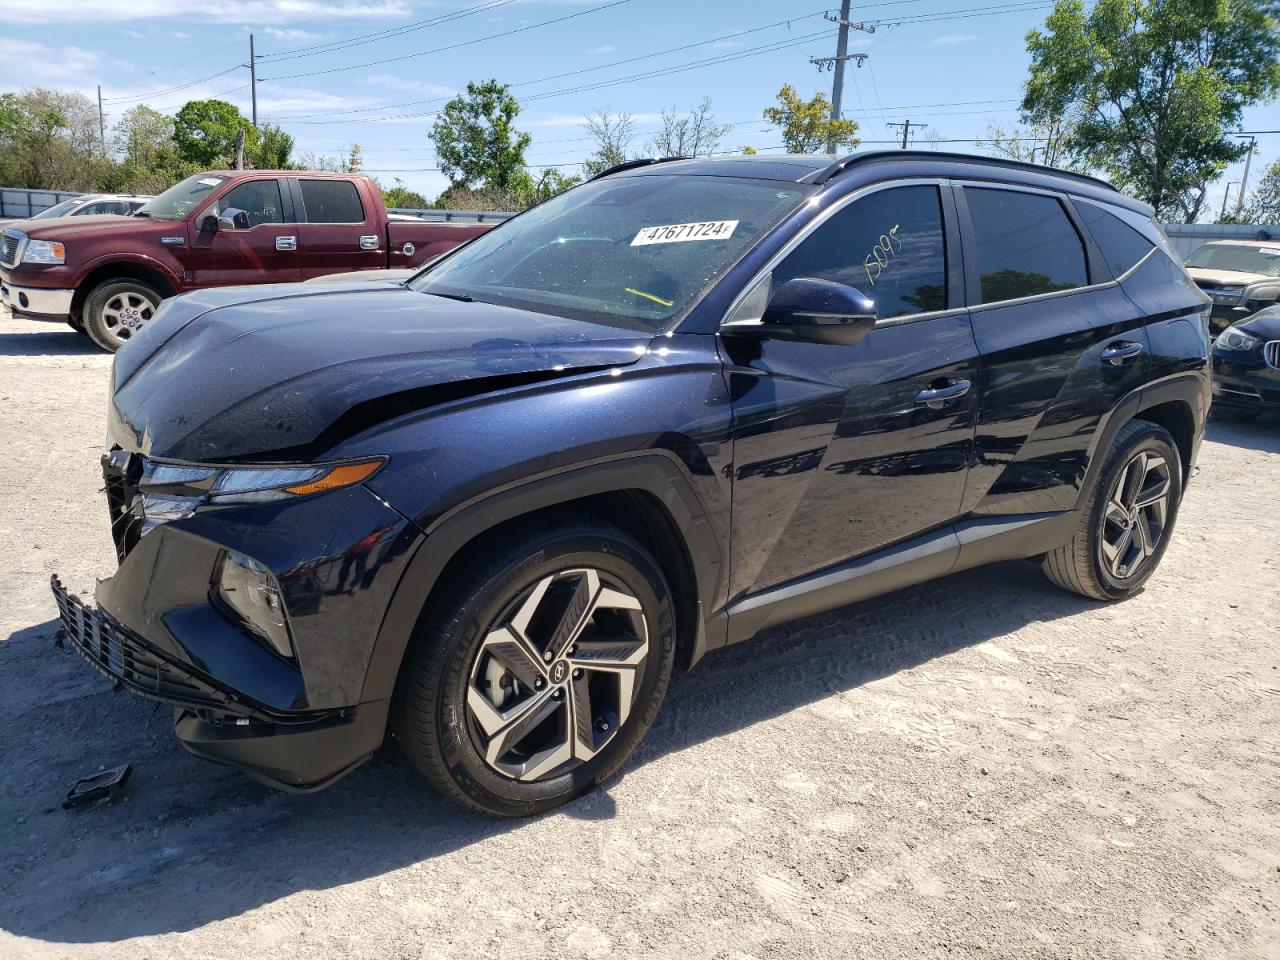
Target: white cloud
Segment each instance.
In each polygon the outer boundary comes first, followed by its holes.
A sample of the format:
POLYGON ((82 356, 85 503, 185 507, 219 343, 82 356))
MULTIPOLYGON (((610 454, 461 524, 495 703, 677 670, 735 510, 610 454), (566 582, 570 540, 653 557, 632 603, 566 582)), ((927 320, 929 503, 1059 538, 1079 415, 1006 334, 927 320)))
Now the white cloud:
POLYGON ((102 63, 101 56, 96 52, 72 45, 55 48, 38 42, 0 37, 0 62, 21 67, 19 71, 25 86, 43 82, 61 87, 84 82, 102 63))
POLYGON ((407 0, 208 0, 198 5, 178 5, 169 0, 131 0, 127 4, 116 0, 43 0, 32 4, 6 4, 5 19, 8 23, 29 23, 43 25, 62 23, 135 22, 146 19, 167 19, 180 18, 186 22, 245 23, 281 24, 304 18, 349 19, 408 16, 413 10, 407 0))
POLYGON ((928 43, 928 47, 935 47, 957 45, 968 43, 978 39, 976 35, 967 34, 941 35, 928 43))
POLYGON ((419 93, 429 96, 452 96, 458 93, 456 89, 446 86, 389 74, 374 74, 365 77, 367 83, 398 91, 419 93))
POLYGON ((601 55, 615 52, 616 48, 615 45, 607 44, 605 45, 599 46, 589 51, 590 54, 595 55, 601 55))
POLYGON ((283 28, 269 27, 264 31, 268 36, 285 43, 291 43, 312 42, 324 39, 324 35, 296 28, 283 28))

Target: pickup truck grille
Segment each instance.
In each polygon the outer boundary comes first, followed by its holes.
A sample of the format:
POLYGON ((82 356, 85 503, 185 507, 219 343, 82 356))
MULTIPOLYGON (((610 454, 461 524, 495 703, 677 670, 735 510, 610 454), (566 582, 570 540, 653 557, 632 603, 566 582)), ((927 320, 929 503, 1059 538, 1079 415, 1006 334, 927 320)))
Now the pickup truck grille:
POLYGON ((3 245, 0 251, 0 265, 11 267, 16 266, 19 247, 25 236, 17 231, 5 230, 3 234, 3 245))

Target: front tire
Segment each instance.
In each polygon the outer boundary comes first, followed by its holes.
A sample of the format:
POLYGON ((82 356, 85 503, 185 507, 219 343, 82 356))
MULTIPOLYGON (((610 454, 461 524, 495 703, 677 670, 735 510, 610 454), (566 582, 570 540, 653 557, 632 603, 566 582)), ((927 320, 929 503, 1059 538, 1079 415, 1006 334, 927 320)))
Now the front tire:
POLYGON ((82 316, 85 330, 93 341, 103 349, 114 353, 151 320, 163 297, 159 291, 147 284, 133 279, 120 278, 105 281, 94 288, 85 300, 82 316))
POLYGON ((466 807, 499 817, 536 815, 582 795, 618 769, 633 752, 656 716, 671 676, 676 644, 671 595, 659 565, 629 534, 599 519, 566 517, 534 527, 516 528, 497 551, 473 553, 436 593, 441 597, 419 626, 400 676, 393 713, 393 732, 406 758, 440 790, 466 807))
POLYGON ((1161 425, 1136 419, 1123 427, 1113 444, 1082 512, 1073 540, 1045 555, 1042 567, 1048 579, 1064 589, 1098 600, 1122 600, 1134 594, 1154 573, 1170 540, 1182 494, 1182 463, 1172 437, 1161 425))

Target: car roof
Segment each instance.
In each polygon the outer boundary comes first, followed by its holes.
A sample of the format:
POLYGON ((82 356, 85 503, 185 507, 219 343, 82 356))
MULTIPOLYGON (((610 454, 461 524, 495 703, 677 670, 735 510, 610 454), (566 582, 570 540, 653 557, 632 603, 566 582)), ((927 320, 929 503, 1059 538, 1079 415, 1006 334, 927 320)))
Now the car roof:
POLYGON ((825 184, 838 178, 870 183, 898 177, 934 176, 961 179, 980 179, 1067 191, 1124 207, 1151 217, 1153 212, 1148 205, 1120 193, 1106 181, 1089 175, 1002 158, 940 151, 888 150, 860 152, 841 157, 830 155, 748 155, 724 157, 668 158, 632 161, 604 171, 599 177, 674 174, 764 179, 807 184, 825 184))

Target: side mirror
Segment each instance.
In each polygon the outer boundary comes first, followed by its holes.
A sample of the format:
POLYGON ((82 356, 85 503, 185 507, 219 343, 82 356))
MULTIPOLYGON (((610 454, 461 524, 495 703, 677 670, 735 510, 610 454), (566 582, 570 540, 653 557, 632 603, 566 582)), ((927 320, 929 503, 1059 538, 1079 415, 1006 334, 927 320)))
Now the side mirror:
POLYGON ((217 233, 219 229, 219 221, 217 215, 213 213, 209 213, 202 217, 200 221, 200 228, 202 232, 217 233))
POLYGON ((729 323, 722 326, 721 332, 762 338, 785 339, 833 345, 854 345, 874 327, 876 320, 875 303, 855 288, 835 282, 813 278, 797 278, 784 283, 771 297, 760 322, 729 323))
POLYGON ((217 224, 219 229, 230 230, 239 229, 247 226, 248 217, 246 212, 237 208, 231 207, 227 207, 217 216, 217 224))

